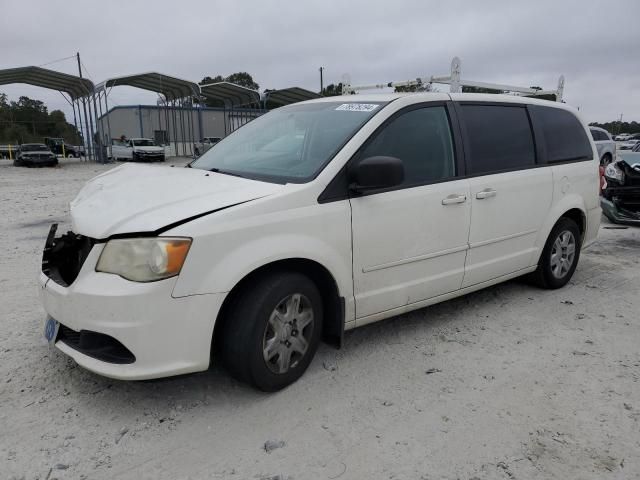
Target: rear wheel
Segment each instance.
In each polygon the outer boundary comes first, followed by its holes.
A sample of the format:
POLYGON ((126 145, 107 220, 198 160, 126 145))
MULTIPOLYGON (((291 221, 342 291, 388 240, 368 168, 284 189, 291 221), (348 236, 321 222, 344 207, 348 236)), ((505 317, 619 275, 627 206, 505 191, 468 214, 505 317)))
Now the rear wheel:
POLYGON ((237 294, 223 321, 225 322, 219 347, 224 364, 235 377, 263 391, 277 391, 296 381, 307 369, 317 349, 322 328, 323 314, 321 296, 315 284, 306 275, 290 272, 279 272, 262 277, 237 294))
POLYGON ((569 218, 563 216, 553 228, 548 238, 540 258, 537 269, 531 276, 532 280, 540 287, 550 289, 555 289, 566 285, 573 275, 578 263, 582 241, 580 230, 576 222, 569 218))
POLYGON ((600 165, 604 167, 605 167, 608 165, 612 162, 612 158, 611 154, 607 153, 601 158, 600 165))

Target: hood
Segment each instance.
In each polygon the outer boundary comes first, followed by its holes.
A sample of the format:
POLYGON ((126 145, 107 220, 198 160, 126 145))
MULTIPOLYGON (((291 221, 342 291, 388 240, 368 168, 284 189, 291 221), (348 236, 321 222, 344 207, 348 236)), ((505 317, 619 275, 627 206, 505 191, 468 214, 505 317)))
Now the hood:
POLYGON ((283 185, 257 181, 197 169, 165 167, 125 164, 90 180, 80 191, 70 205, 70 212, 73 232, 97 239, 104 239, 113 235, 140 232, 152 232, 185 219, 273 194, 283 189, 283 185))

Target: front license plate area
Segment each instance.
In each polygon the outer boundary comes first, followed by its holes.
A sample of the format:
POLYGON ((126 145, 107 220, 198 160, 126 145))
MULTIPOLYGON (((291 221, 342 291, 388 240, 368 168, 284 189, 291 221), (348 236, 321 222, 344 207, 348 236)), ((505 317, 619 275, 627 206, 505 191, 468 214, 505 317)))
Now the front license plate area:
POLYGON ((57 337, 60 325, 58 321, 57 321, 51 317, 48 317, 45 323, 44 332, 44 336, 50 346, 53 346, 57 337))

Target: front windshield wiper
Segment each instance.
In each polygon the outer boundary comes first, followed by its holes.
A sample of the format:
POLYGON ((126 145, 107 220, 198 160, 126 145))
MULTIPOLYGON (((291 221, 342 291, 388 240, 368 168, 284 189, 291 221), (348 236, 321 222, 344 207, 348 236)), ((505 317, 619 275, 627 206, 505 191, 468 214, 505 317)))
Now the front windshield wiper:
POLYGON ((247 178, 247 177, 241 174, 236 173, 224 170, 222 170, 216 167, 212 168, 208 170, 215 173, 218 173, 243 178, 247 178))

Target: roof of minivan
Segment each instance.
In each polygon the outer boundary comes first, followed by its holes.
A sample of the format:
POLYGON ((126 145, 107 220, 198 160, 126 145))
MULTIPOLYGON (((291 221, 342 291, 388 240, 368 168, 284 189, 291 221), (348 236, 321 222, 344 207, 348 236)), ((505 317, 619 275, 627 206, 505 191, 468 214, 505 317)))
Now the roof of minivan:
POLYGON ((530 97, 502 94, 459 93, 437 92, 426 92, 422 93, 385 93, 363 94, 348 95, 325 97, 304 102, 304 103, 329 102, 390 102, 399 98, 410 96, 427 101, 432 97, 441 97, 443 93, 456 101, 502 102, 507 103, 536 104, 569 109, 574 109, 564 103, 530 97))

